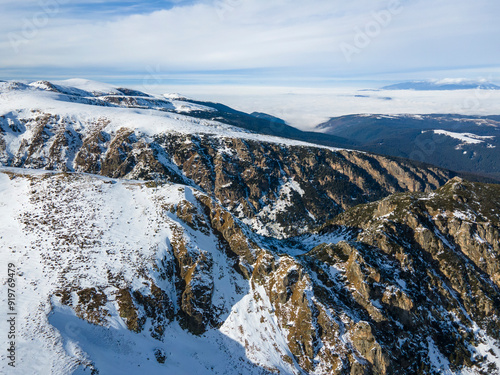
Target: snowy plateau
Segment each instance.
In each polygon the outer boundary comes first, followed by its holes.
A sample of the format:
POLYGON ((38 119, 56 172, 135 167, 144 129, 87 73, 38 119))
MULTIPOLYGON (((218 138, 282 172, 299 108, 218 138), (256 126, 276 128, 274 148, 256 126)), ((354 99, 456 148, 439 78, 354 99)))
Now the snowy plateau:
MULTIPOLYGON (((500 374, 500 185, 468 181, 452 171, 410 161, 262 134, 236 125, 230 111, 172 94, 157 96, 86 80, 75 79, 58 82, 0 82, 0 300, 1 374, 175 374, 500 374), (8 356, 9 311, 15 313, 15 368, 8 356)), ((461 141, 484 142, 478 137, 459 133, 461 141)))

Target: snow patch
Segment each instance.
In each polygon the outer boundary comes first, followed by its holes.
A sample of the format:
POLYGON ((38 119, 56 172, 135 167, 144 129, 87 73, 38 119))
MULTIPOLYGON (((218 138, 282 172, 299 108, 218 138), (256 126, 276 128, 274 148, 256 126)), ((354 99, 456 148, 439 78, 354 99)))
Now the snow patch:
POLYGON ((279 373, 294 374, 300 374, 297 364, 292 360, 293 356, 288 347, 285 333, 281 329, 276 317, 273 313, 274 309, 263 287, 259 285, 248 294, 235 305, 233 307, 230 315, 221 328, 221 332, 225 334, 245 347, 248 357, 253 363, 277 370, 279 373), (284 359, 286 357, 296 365, 294 366, 284 359))
POLYGON ((428 337, 427 339, 428 347, 428 355, 432 368, 440 374, 447 375, 451 375, 455 374, 450 370, 450 364, 446 357, 441 353, 435 344, 432 338, 428 337))
POLYGON ((458 133, 442 130, 434 130, 433 132, 436 134, 443 135, 459 140, 462 142, 458 147, 468 144, 478 144, 483 143, 487 140, 495 139, 495 136, 481 136, 470 133, 458 133))

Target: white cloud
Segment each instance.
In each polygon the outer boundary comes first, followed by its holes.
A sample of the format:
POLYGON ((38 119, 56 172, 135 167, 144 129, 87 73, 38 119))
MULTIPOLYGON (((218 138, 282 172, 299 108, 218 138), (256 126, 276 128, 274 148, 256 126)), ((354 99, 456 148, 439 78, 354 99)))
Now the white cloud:
POLYGON ((138 89, 159 94, 167 92, 176 92, 199 100, 218 101, 239 110, 246 112, 263 112, 282 118, 294 126, 304 130, 311 130, 317 125, 326 121, 331 117, 362 113, 377 114, 438 114, 447 113, 469 115, 498 115, 500 111, 500 91, 492 90, 424 91, 360 91, 356 88, 280 87, 258 86, 178 85, 144 87, 137 85, 138 89))
MULTIPOLYGON (((283 74, 295 74, 299 76, 320 76, 371 75, 386 72, 489 66, 498 66, 500 55, 495 39, 500 30, 496 17, 499 13, 500 4, 495 0, 401 0, 401 12, 392 15, 390 21, 375 31, 373 22, 378 22, 373 12, 385 12, 392 0, 355 0, 350 2, 315 0, 304 1, 292 0, 222 0, 199 2, 189 5, 179 1, 179 6, 146 14, 114 16, 108 20, 101 18, 93 19, 87 14, 67 13, 62 5, 57 12, 46 12, 46 21, 39 17, 40 28, 26 29, 27 23, 36 24, 36 16, 44 12, 39 1, 28 0, 31 7, 16 8, 11 0, 1 2, 4 11, 0 16, 0 65, 7 69, 13 67, 42 72, 44 67, 56 67, 74 69, 77 76, 78 69, 96 67, 113 72, 123 70, 146 72, 150 66, 160 66, 163 72, 251 69, 282 69, 283 74), (354 45, 358 32, 364 32, 371 24, 373 37, 347 61, 340 47, 344 43, 354 45), (17 42, 17 54, 9 40, 9 35, 21 37, 17 42)), ((44 0, 48 3, 57 1, 68 3, 68 0, 44 0)))

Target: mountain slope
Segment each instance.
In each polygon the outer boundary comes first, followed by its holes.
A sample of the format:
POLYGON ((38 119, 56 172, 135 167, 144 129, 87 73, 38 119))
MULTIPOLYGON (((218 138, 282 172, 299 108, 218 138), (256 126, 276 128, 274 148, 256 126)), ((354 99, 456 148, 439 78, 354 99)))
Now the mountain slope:
MULTIPOLYGON (((243 349, 219 331, 210 331, 206 337, 193 335, 205 331, 207 326, 217 326, 227 318, 233 306, 249 292, 250 286, 234 267, 240 262, 223 238, 219 239, 204 215, 195 211, 202 209, 198 194, 190 188, 173 185, 152 188, 140 182, 126 182, 81 175, 47 174, 20 171, 0 173, 1 182, 3 222, 1 235, 2 249, 12 249, 8 254, 2 254, 17 267, 18 315, 18 367, 7 373, 64 374, 77 369, 93 369, 101 374, 144 373, 144 371, 186 373, 233 373, 236 362, 244 372, 259 374, 246 358, 243 349), (162 356, 167 356, 169 360, 162 364, 162 356), (193 363, 192 357, 199 358, 199 363, 193 363)), ((290 364, 280 362, 278 357, 277 365, 292 373, 290 364)))
POLYGON ((351 115, 334 118, 325 123, 318 126, 318 130, 351 140, 360 149, 371 152, 407 158, 437 165, 441 167, 457 171, 480 174, 499 180, 500 176, 500 154, 499 150, 500 128, 500 118, 495 116, 425 115, 400 115, 396 116, 372 115, 351 115))
MULTIPOLYGON (((183 104, 179 96, 157 97, 135 91, 79 80, 68 82, 7 83, 3 89, 0 100, 0 260, 15 271, 17 367, 13 369, 2 359, 0 372, 11 374, 236 374, 500 374, 499 186, 465 182, 446 170, 402 160, 268 136, 212 120, 203 120, 185 114, 216 111, 199 103, 183 104)), ((0 320, 0 331, 9 332, 7 319, 0 320)), ((8 294, 0 295, 2 306, 8 306, 8 294)))
MULTIPOLYGON (((101 96, 94 98, 71 96, 76 102, 69 101, 68 96, 60 97, 60 91, 75 92, 78 88, 56 87, 58 93, 53 91, 53 84, 43 82, 30 85, 11 85, 0 97, 0 162, 5 166, 92 173, 109 177, 168 181, 196 186, 217 199, 232 212, 262 234, 280 237, 295 235, 334 216, 346 208, 378 199, 398 191, 428 191, 441 185, 455 175, 448 171, 383 157, 258 134, 212 120, 203 120, 164 110, 168 103, 174 108, 182 108, 178 103, 161 99, 161 105, 151 100, 149 109, 130 108, 126 101, 131 98, 125 95, 101 96)), ((212 113, 213 109, 206 109, 206 113, 212 113)), ((143 100, 142 96, 131 99, 143 100)))
POLYGON ((471 184, 455 179, 434 193, 404 194, 348 210, 313 236, 308 235, 294 239, 296 252, 302 246, 304 255, 290 256, 287 242, 270 242, 251 233, 212 199, 186 186, 122 181, 86 175, 6 170, 0 174, 3 220, 1 237, 4 259, 17 265, 19 373, 82 373, 86 369, 101 373, 181 373, 232 374, 237 366, 242 373, 329 374, 335 373, 428 374, 436 372, 496 374, 500 363, 499 326, 500 298, 498 273, 499 237, 499 188, 495 185, 471 184), (29 359, 37 353, 44 353, 43 360, 34 362, 29 359))
POLYGON ((499 331, 500 295, 499 263, 500 247, 499 186, 465 182, 457 177, 432 194, 397 194, 380 201, 348 210, 322 229, 321 234, 350 227, 346 242, 320 246, 304 256, 322 281, 316 292, 337 305, 358 306, 358 316, 369 324, 363 323, 364 330, 373 334, 380 347, 378 356, 372 356, 371 352, 378 345, 362 346, 365 354, 373 357, 369 361, 377 368, 376 373, 382 373, 386 365, 395 373, 445 373, 449 371, 457 372, 464 367, 482 367, 481 373, 494 374, 500 373, 499 331), (325 266, 333 267, 338 274, 335 291, 342 286, 351 292, 353 302, 338 297, 329 284, 325 266), (483 350, 489 345, 496 346, 491 351, 483 350))

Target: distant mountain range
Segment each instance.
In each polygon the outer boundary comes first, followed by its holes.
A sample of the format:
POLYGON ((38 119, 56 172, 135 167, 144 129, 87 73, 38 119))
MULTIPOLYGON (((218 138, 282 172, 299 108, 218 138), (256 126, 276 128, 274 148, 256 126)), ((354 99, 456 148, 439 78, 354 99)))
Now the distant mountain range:
POLYGON ((462 90, 471 89, 494 90, 500 90, 500 87, 492 83, 484 81, 476 81, 456 79, 445 79, 434 81, 430 80, 426 81, 412 81, 400 83, 382 87, 382 90, 415 90, 419 91, 432 90, 462 90))
POLYGON ((412 159, 457 171, 483 174, 500 180, 500 154, 499 150, 500 122, 500 116, 469 116, 432 114, 430 115, 350 115, 333 118, 317 127, 319 131, 345 139, 354 144, 355 148, 375 153, 412 159))

